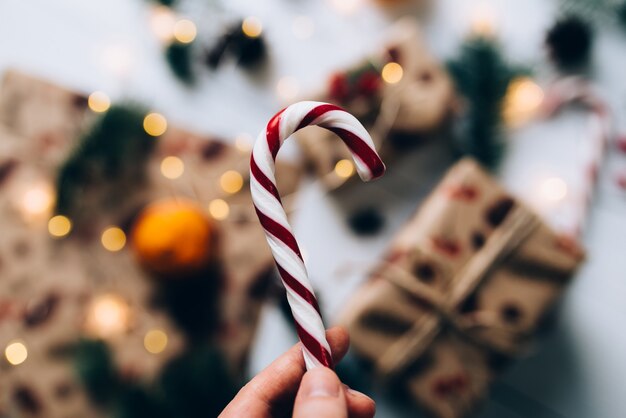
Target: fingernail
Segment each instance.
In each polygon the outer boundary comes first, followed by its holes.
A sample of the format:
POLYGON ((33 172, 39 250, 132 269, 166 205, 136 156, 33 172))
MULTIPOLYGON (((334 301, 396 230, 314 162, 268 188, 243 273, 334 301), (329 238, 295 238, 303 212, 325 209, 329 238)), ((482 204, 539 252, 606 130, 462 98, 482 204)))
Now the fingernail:
POLYGON ((322 367, 318 367, 307 372, 306 386, 305 388, 305 396, 309 398, 326 397, 338 397, 340 392, 340 387, 341 383, 334 373, 330 370, 322 367))
POLYGON ((369 396, 363 393, 353 389, 346 385, 344 385, 345 387, 345 389, 350 395, 355 396, 364 397, 373 401, 369 396))

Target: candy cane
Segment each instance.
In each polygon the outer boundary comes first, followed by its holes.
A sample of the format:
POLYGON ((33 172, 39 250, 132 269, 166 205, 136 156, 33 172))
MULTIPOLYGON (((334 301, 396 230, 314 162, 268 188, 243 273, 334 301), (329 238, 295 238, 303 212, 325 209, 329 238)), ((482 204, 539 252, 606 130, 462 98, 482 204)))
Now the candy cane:
POLYGON ((307 275, 301 252, 286 217, 276 185, 275 174, 275 158, 283 142, 297 131, 307 126, 316 125, 329 130, 339 136, 350 149, 358 172, 362 180, 367 181, 380 177, 385 172, 385 167, 374 147, 371 137, 356 118, 336 105, 307 101, 294 104, 277 113, 259 135, 253 149, 250 164, 250 186, 254 205, 287 292, 287 298, 293 314, 298 335, 303 345, 303 353, 307 369, 321 365, 332 368, 333 364, 330 348, 325 336, 325 331, 317 301, 307 275))
POLYGON ((612 120, 608 106, 592 86, 588 80, 577 76, 570 76, 559 80, 548 90, 543 106, 543 114, 548 117, 552 116, 569 103, 580 103, 589 109, 591 113, 589 120, 591 151, 586 164, 583 186, 572 225, 567 228, 572 235, 582 235, 588 213, 592 205, 601 164, 606 152, 607 144, 612 135, 612 120))

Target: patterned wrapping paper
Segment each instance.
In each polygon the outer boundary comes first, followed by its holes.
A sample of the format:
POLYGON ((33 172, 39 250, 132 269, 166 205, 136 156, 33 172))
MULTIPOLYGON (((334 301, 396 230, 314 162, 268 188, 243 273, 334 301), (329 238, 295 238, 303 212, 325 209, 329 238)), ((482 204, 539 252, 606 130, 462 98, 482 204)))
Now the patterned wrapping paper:
MULTIPOLYGON (((454 107, 455 99, 452 81, 443 67, 428 50, 416 22, 407 18, 396 23, 391 29, 386 41, 380 51, 352 68, 336 73, 330 77, 328 84, 315 100, 338 104, 357 117, 370 133, 381 156, 388 165, 396 158, 422 142, 426 136, 440 129, 454 107), (388 62, 396 62, 402 66, 402 79, 395 84, 385 83, 381 76, 382 69, 388 62)), ((337 189, 351 177, 338 175, 334 170, 336 163, 343 159, 350 159, 349 151, 327 131, 305 129, 296 134, 309 164, 329 190, 337 189)))
POLYGON ((373 273, 370 279, 349 301, 339 321, 349 328, 353 347, 359 355, 372 363, 379 374, 404 386, 418 403, 439 418, 455 418, 465 416, 477 406, 503 363, 523 353, 532 341, 584 256, 582 249, 572 239, 556 234, 528 209, 510 196, 472 160, 466 159, 454 166, 418 212, 396 237, 386 258, 373 273))
MULTIPOLYGON (((47 190, 53 189, 58 168, 72 150, 80 133, 96 116, 88 110, 85 97, 17 72, 9 72, 0 88, 0 118, 7 126, 0 125, 0 304, 0 349, 16 338, 28 346, 28 359, 23 363, 13 367, 4 358, 0 359, 0 416, 62 418, 102 416, 88 401, 64 349, 88 333, 86 318, 93 300, 100 295, 112 293, 122 298, 129 307, 128 330, 106 338, 119 370, 134 379, 148 380, 159 372, 168 360, 180 353, 186 345, 185 338, 166 313, 150 302, 154 297, 154 279, 137 264, 128 245, 120 252, 109 252, 100 244, 100 234, 109 225, 127 226, 140 208, 156 199, 176 197, 194 200, 205 209, 214 198, 224 199, 230 207, 230 215, 222 221, 214 220, 219 239, 219 258, 223 274, 219 300, 220 320, 217 334, 209 337, 224 351, 234 376, 242 373, 254 334, 268 281, 273 278, 274 262, 255 214, 247 185, 249 153, 218 140, 171 127, 160 137, 146 165, 146 177, 141 186, 132 190, 120 204, 103 209, 107 188, 92 187, 81 195, 82 206, 74 224, 90 225, 66 239, 52 239, 48 233, 47 224, 51 211, 31 217, 23 208, 23 194, 38 184, 47 190), (169 336, 166 350, 156 355, 146 353, 143 337, 149 329, 161 329, 169 336), (185 163, 184 174, 175 180, 166 179, 159 171, 162 159, 173 154, 185 163), (228 194, 219 187, 220 176, 227 170, 235 170, 243 176, 244 184, 239 192, 228 194), (44 113, 46 108, 54 108, 52 115, 44 113)), ((287 206, 298 186, 299 169, 280 162, 277 167, 280 188, 287 206)))

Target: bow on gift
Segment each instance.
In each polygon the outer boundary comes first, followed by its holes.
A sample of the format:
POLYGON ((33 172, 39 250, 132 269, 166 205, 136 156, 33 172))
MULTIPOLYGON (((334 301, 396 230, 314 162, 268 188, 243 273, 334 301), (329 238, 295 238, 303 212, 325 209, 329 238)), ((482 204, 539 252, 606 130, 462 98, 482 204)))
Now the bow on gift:
MULTIPOLYGON (((377 360, 378 371, 386 375, 392 375, 405 369, 415 360, 420 357, 445 327, 451 328, 467 340, 493 351, 509 356, 519 354, 526 346, 522 343, 528 340, 530 333, 515 330, 509 327, 502 326, 492 313, 478 311, 468 315, 460 312, 460 307, 488 275, 490 269, 521 245, 541 223, 536 215, 524 208, 516 205, 510 211, 502 223, 493 233, 478 253, 473 256, 451 281, 450 290, 442 293, 422 282, 413 274, 393 263, 385 263, 375 276, 389 281, 430 313, 419 317, 407 332, 393 343, 377 360)), ((368 327, 368 317, 377 315, 375 308, 369 312, 363 312, 357 327, 368 327)))

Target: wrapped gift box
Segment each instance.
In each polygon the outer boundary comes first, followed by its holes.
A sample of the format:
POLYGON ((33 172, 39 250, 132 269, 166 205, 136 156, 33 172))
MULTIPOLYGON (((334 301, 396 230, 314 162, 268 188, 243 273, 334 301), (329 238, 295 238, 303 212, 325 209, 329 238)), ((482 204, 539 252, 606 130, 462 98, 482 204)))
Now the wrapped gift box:
MULTIPOLYGON (((393 27, 380 51, 352 68, 333 74, 322 92, 315 95, 316 100, 338 104, 357 117, 367 129, 384 161, 388 164, 396 157, 423 142, 425 136, 438 130, 450 114, 454 103, 453 85, 446 71, 428 50, 416 22, 410 19, 400 21, 393 27)), ((322 130, 306 129, 297 134, 305 155, 310 165, 328 189, 335 189, 343 184, 355 174, 353 169, 334 170, 338 161, 351 158, 349 152, 331 133, 322 130)))
MULTIPOLYGON (((12 70, 0 88, 0 307, 0 349, 15 341, 22 343, 28 348, 28 359, 15 367, 3 358, 0 362, 0 416, 23 417, 35 416, 58 417, 101 415, 86 399, 85 392, 78 381, 67 349, 84 336, 91 336, 89 316, 99 298, 112 294, 123 303, 125 330, 105 338, 118 369, 124 375, 142 381, 150 381, 167 363, 185 349, 187 341, 181 330, 159 305, 155 305, 155 278, 139 266, 128 244, 118 252, 107 251, 100 242, 101 232, 110 225, 118 225, 128 232, 130 222, 144 205, 163 198, 180 198, 194 201, 207 210, 212 199, 223 199, 229 207, 228 216, 212 220, 219 236, 218 262, 223 276, 218 299, 219 319, 214 335, 206 335, 206 342, 218 347, 225 354, 229 369, 235 377, 242 376, 264 298, 264 291, 273 277, 274 261, 254 211, 247 183, 250 151, 229 145, 217 138, 196 134, 171 126, 158 138, 145 163, 144 177, 138 187, 123 190, 123 199, 111 202, 111 188, 126 186, 89 183, 77 198, 81 209, 69 214, 75 227, 71 235, 63 239, 54 239, 48 232, 48 220, 53 214, 56 179, 60 167, 74 149, 81 135, 99 117, 88 109, 86 97, 12 70), (157 355, 148 353, 144 345, 144 335, 153 328, 165 332, 168 339, 166 348, 157 355), (165 178, 161 169, 163 158, 175 156, 184 163, 184 173, 176 179, 165 178), (240 189, 228 191, 219 186, 221 177, 227 170, 239 173, 244 182, 240 189), (39 205, 35 214, 29 208, 29 193, 34 191, 39 205)), ((280 188, 287 206, 298 186, 299 170, 294 166, 278 163, 277 168, 280 188)))
POLYGON ((371 362, 380 375, 401 382, 416 401, 435 416, 445 418, 461 417, 472 411, 487 392, 488 385, 497 375, 500 365, 524 352, 539 330, 583 258, 583 251, 573 239, 557 235, 526 207, 508 194, 473 160, 465 159, 454 166, 416 214, 396 237, 385 260, 376 268, 370 279, 351 299, 345 308, 341 321, 349 327, 353 347, 359 355, 371 362))

